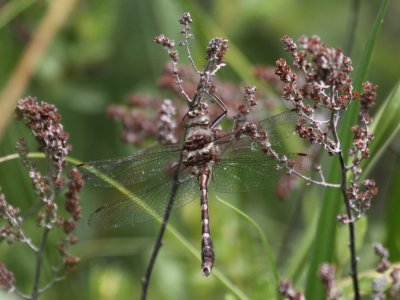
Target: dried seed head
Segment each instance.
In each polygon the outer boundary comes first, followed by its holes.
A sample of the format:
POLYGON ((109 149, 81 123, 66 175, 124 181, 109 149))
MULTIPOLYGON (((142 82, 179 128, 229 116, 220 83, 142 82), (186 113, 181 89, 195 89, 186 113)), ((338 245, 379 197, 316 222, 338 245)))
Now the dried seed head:
POLYGON ((8 289, 11 290, 14 288, 15 284, 15 278, 13 273, 7 269, 7 267, 2 263, 0 263, 0 286, 8 289))
POLYGON ((185 12, 182 17, 178 20, 180 24, 185 25, 189 25, 193 22, 191 16, 189 12, 185 12))
POLYGON ((169 99, 165 99, 162 104, 158 112, 158 118, 157 129, 158 139, 161 143, 168 144, 175 144, 177 141, 176 132, 175 132, 177 125, 175 118, 176 113, 176 109, 171 100, 169 99))
POLYGON ((224 63, 223 61, 223 57, 224 57, 228 49, 228 40, 221 38, 215 38, 210 41, 206 50, 206 59, 210 61, 210 60, 215 62, 216 64, 220 64, 224 63))
POLYGON ((71 149, 71 145, 67 144, 68 135, 64 130, 63 126, 60 122, 62 117, 57 113, 57 109, 54 105, 44 102, 38 103, 35 98, 27 97, 18 102, 16 109, 17 118, 24 121, 26 125, 30 128, 38 143, 40 151, 44 151, 49 160, 53 161, 52 178, 55 183, 60 179, 62 168, 66 165, 65 157, 71 149))
POLYGON ((390 291, 390 295, 395 299, 399 299, 400 297, 400 268, 396 266, 390 274, 390 276, 392 280, 390 291))
POLYGON ((163 34, 160 34, 154 38, 154 42, 157 44, 159 44, 168 49, 170 49, 174 47, 175 45, 175 41, 167 37, 163 34))
POLYGON ((77 265, 80 261, 80 258, 75 256, 69 255, 64 258, 64 264, 67 271, 71 272, 75 270, 77 265))
POLYGON ((375 106, 375 101, 377 94, 376 92, 377 86, 369 82, 365 82, 362 84, 363 90, 363 91, 360 97, 361 102, 361 106, 363 110, 367 111, 375 106))
POLYGON ((334 265, 326 263, 324 263, 320 265, 320 278, 324 286, 325 290, 326 299, 335 300, 340 298, 341 294, 337 289, 336 286, 335 275, 336 269, 334 265))
POLYGON ((65 203, 65 208, 75 222, 79 221, 81 217, 81 208, 79 205, 79 198, 78 194, 83 186, 83 179, 80 173, 77 168, 72 168, 69 173, 69 177, 68 190, 65 194, 67 200, 65 203))
POLYGON ((281 279, 279 282, 279 285, 278 290, 281 295, 286 298, 292 300, 304 300, 305 298, 302 292, 300 291, 295 291, 290 280, 285 279, 281 279))

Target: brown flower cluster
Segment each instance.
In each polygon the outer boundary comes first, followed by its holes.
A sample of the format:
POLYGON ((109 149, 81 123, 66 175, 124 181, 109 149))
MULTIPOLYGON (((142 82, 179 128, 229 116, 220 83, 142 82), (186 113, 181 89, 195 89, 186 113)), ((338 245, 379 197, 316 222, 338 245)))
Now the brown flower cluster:
POLYGON ((79 172, 77 168, 73 168, 69 171, 68 178, 69 176, 68 190, 65 194, 65 198, 68 200, 65 203, 65 209, 71 216, 69 220, 64 222, 64 232, 68 234, 74 230, 76 226, 76 222, 80 220, 81 216, 81 208, 79 205, 79 198, 78 194, 83 186, 83 181, 82 176, 79 172))
POLYGON ((400 299, 400 268, 396 267, 397 268, 393 268, 392 273, 391 271, 390 275, 392 282, 391 281, 390 295, 395 299, 400 299))
POLYGON ((384 248, 382 244, 378 243, 374 245, 374 249, 375 253, 380 259, 380 261, 377 267, 376 266, 376 271, 380 273, 385 273, 383 272, 387 271, 390 266, 390 263, 388 259, 389 257, 389 251, 385 248, 384 248))
POLYGON ((176 131, 177 123, 175 119, 176 111, 175 107, 170 99, 165 99, 161 105, 158 114, 157 132, 159 141, 164 144, 173 144, 177 143, 176 131))
MULTIPOLYGON (((307 37, 301 37, 299 45, 286 35, 282 37, 284 49, 290 53, 293 60, 293 66, 299 70, 299 74, 295 73, 283 57, 276 62, 276 74, 284 84, 283 93, 283 98, 293 104, 294 108, 300 116, 295 129, 296 133, 302 138, 313 144, 322 144, 330 155, 341 155, 348 154, 352 162, 349 166, 345 166, 345 172, 351 171, 350 187, 345 190, 352 209, 356 211, 356 218, 360 217, 370 206, 371 199, 377 194, 378 190, 375 185, 375 181, 371 179, 365 180, 360 188, 361 161, 369 157, 369 145, 373 138, 373 134, 369 130, 368 126, 371 121, 369 110, 375 105, 376 91, 376 86, 368 82, 364 83, 361 95, 354 91, 350 74, 353 69, 351 59, 344 55, 341 49, 327 47, 317 36, 307 37), (350 149, 343 149, 338 132, 342 115, 353 101, 360 99, 360 107, 359 120, 351 129, 353 136, 353 142, 350 149)), ((353 221, 344 215, 337 218, 344 223, 353 221)))
POLYGON ((179 60, 179 55, 177 51, 172 49, 175 45, 175 41, 169 38, 162 34, 158 36, 157 35, 154 39, 154 42, 163 46, 167 51, 169 55, 174 62, 178 62, 179 60))
POLYGON ((279 285, 278 290, 280 294, 285 298, 283 299, 296 300, 304 300, 305 298, 302 292, 300 291, 295 291, 290 280, 282 279, 279 281, 279 285))
MULTIPOLYGON (((17 151, 21 158, 22 163, 26 168, 33 183, 33 187, 41 203, 37 216, 37 225, 43 231, 40 241, 28 238, 28 233, 22 227, 24 220, 21 216, 20 210, 7 203, 4 195, 0 193, 0 218, 8 222, 0 229, 2 239, 9 243, 18 242, 26 244, 35 255, 37 261, 35 265, 39 266, 34 274, 34 282, 39 282, 42 260, 49 242, 48 238, 50 231, 62 228, 65 234, 63 240, 56 245, 63 260, 62 267, 55 265, 51 266, 54 271, 54 277, 47 283, 46 288, 39 289, 39 284, 34 284, 32 295, 38 295, 48 288, 55 282, 63 278, 65 271, 72 271, 80 259, 67 253, 69 246, 77 242, 77 238, 71 234, 76 229, 77 223, 81 217, 81 211, 78 194, 83 186, 82 176, 76 168, 71 169, 66 180, 63 175, 63 170, 67 167, 65 158, 71 148, 68 142, 68 134, 64 131, 60 116, 55 106, 44 102, 38 103, 32 96, 19 101, 16 110, 17 118, 25 123, 35 137, 40 150, 44 152, 46 159, 46 172, 40 170, 36 163, 29 158, 29 152, 27 144, 23 138, 17 144, 17 151), (70 216, 65 219, 60 213, 57 202, 57 198, 68 181, 66 193, 64 195, 66 200, 65 205, 66 213, 70 216)), ((26 299, 31 299, 15 286, 15 282, 12 272, 8 271, 4 265, 0 263, 0 284, 26 299)))
POLYGON ((307 37, 300 38, 300 46, 301 50, 298 50, 298 45, 287 35, 282 37, 285 50, 291 53, 293 60, 293 65, 300 70, 303 77, 299 80, 298 76, 284 59, 280 58, 276 63, 276 74, 284 84, 283 93, 283 98, 292 103, 295 109, 302 117, 297 124, 296 131, 300 136, 312 143, 318 143, 323 145, 332 156, 339 151, 339 144, 328 134, 332 129, 332 125, 327 121, 319 121, 316 117, 316 109, 323 109, 333 111, 345 110, 351 101, 357 98, 357 93, 353 92, 352 81, 349 75, 353 69, 351 60, 343 54, 341 50, 327 47, 317 36, 307 37))
POLYGON ((156 137, 156 116, 151 116, 146 112, 150 109, 155 109, 159 104, 157 99, 134 94, 128 98, 128 106, 118 105, 112 105, 107 108, 107 116, 121 123, 123 127, 122 140, 127 143, 136 144, 140 144, 148 137, 156 137))
POLYGON ((210 41, 206 50, 206 58, 208 62, 208 63, 217 65, 224 65, 225 63, 223 59, 223 58, 227 52, 228 48, 228 41, 225 39, 219 38, 215 38, 211 40, 210 41))
POLYGON ((172 102, 167 99, 155 98, 143 96, 138 94, 134 94, 129 97, 128 101, 128 105, 110 105, 107 110, 107 115, 114 120, 119 122, 123 125, 122 139, 124 142, 137 145, 140 145, 148 139, 151 138, 155 139, 164 144, 173 144, 177 142, 177 134, 176 109, 172 102))
POLYGON ((38 103, 34 97, 28 97, 19 101, 16 110, 17 118, 24 121, 24 122, 31 130, 37 141, 39 146, 39 150, 45 152, 47 157, 52 163, 53 168, 52 173, 52 178, 57 185, 62 185, 62 182, 58 182, 60 179, 62 169, 65 165, 65 156, 71 151, 71 145, 67 144, 68 135, 64 130, 63 126, 60 122, 62 117, 59 115, 55 106, 46 102, 38 103))
MULTIPOLYGON (((21 158, 22 163, 27 170, 30 178, 31 178, 35 192, 42 203, 42 209, 38 213, 37 226, 44 228, 51 228, 57 225, 57 205, 54 200, 55 195, 62 187, 64 183, 64 179, 61 175, 62 169, 58 171, 58 179, 56 182, 52 179, 48 178, 54 178, 53 175, 52 168, 49 168, 51 174, 49 176, 40 172, 38 168, 28 157, 29 150, 25 140, 22 138, 18 141, 16 149, 21 158)), ((47 161, 52 158, 46 155, 47 161)), ((52 161, 49 165, 54 165, 52 161)))
POLYGON ((394 267, 390 271, 391 264, 389 260, 389 251, 382 244, 377 243, 373 246, 375 254, 380 258, 380 260, 375 270, 381 275, 372 281, 372 299, 385 299, 388 291, 392 299, 400 299, 400 267, 394 267))
POLYGON ((290 96, 302 98, 307 98, 313 101, 315 107, 321 105, 331 109, 344 109, 355 96, 352 91, 352 81, 348 74, 353 70, 351 60, 343 54, 341 49, 330 48, 323 44, 318 36, 307 37, 303 36, 300 40, 300 46, 302 50, 298 51, 296 43, 288 35, 282 37, 285 50, 290 52, 292 56, 294 66, 300 69, 304 72, 304 83, 301 88, 297 89, 293 84, 297 79, 295 74, 288 66, 284 64, 284 60, 280 59, 277 64, 277 70, 279 74, 281 63, 283 68, 280 77, 286 73, 288 86, 285 87, 286 96, 291 100, 290 96), (329 92, 334 87, 334 93, 329 92))
MULTIPOLYGON (((358 217, 364 212, 370 208, 372 199, 378 194, 378 189, 373 179, 367 179, 363 181, 363 189, 361 190, 358 183, 352 180, 350 187, 346 189, 346 194, 348 198, 352 204, 352 208, 358 213, 358 217)), ((350 221, 346 216, 342 216, 340 219, 341 222, 346 223, 350 221)))
POLYGON ((234 117, 235 123, 234 121, 233 131, 238 134, 245 131, 245 127, 247 127, 246 122, 248 121, 248 117, 251 111, 251 108, 257 104, 256 91, 256 87, 254 86, 249 86, 249 85, 244 87, 244 95, 243 99, 245 103, 238 106, 238 112, 236 116, 234 117))
POLYGON ((24 241, 24 236, 21 230, 20 226, 22 222, 22 218, 20 216, 20 210, 14 207, 6 201, 6 199, 3 193, 0 193, 0 218, 7 221, 7 224, 2 226, 0 230, 0 239, 5 241, 10 244, 16 241, 24 241))
POLYGON ((325 289, 325 295, 326 299, 332 300, 336 300, 340 298, 341 294, 338 290, 336 286, 336 282, 335 277, 336 270, 335 266, 327 263, 324 263, 320 265, 319 274, 320 278, 325 289))
POLYGON ((0 263, 0 287, 8 290, 11 291, 14 289, 15 285, 15 278, 13 273, 8 270, 6 266, 2 263, 0 263))
POLYGON ((362 172, 361 163, 364 160, 369 158, 370 156, 369 146, 374 137, 369 128, 371 118, 368 111, 375 106, 376 90, 377 86, 365 81, 363 85, 363 91, 360 96, 361 110, 360 108, 358 124, 354 125, 351 129, 353 133, 353 139, 352 146, 348 152, 352 159, 352 164, 347 168, 353 173, 353 178, 351 181, 351 186, 347 189, 346 193, 352 203, 352 208, 356 211, 359 216, 361 215, 370 208, 372 199, 379 193, 374 179, 365 179, 360 185, 359 179, 362 172))
POLYGON ((37 194, 42 201, 43 207, 38 213, 38 226, 49 229, 59 226, 63 226, 65 234, 70 234, 76 227, 76 222, 81 218, 81 211, 78 194, 83 185, 83 180, 81 175, 77 169, 73 168, 69 171, 68 180, 68 191, 64 194, 66 199, 65 208, 67 212, 72 217, 66 220, 57 214, 58 207, 56 203, 55 198, 60 189, 64 186, 65 180, 61 174, 66 165, 65 157, 72 147, 68 144, 68 134, 64 131, 63 126, 60 122, 62 117, 57 113, 55 106, 44 102, 38 103, 32 96, 19 101, 16 110, 18 119, 24 121, 26 125, 30 128, 37 140, 39 145, 39 149, 45 153, 47 159, 54 168, 50 170, 50 176, 42 174, 34 164, 27 158, 28 150, 25 140, 21 139, 16 147, 20 155, 23 163, 28 170, 37 194))

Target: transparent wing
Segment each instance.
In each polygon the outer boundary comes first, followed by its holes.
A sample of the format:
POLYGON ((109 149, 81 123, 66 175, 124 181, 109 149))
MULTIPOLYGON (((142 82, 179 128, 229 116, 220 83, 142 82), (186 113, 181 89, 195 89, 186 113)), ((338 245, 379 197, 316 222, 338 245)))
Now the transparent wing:
MULTIPOLYGON (((164 215, 165 209, 172 190, 173 182, 172 177, 159 178, 151 184, 147 184, 138 192, 133 191, 127 196, 122 196, 110 200, 103 206, 97 209, 91 216, 89 220, 89 225, 95 227, 105 227, 107 228, 140 223, 151 219, 155 216, 160 217, 164 215)), ((198 185, 195 176, 188 175, 185 181, 180 183, 174 200, 173 210, 177 209, 195 199, 198 193, 198 185)))
MULTIPOLYGON (((263 120, 258 123, 258 127, 265 130, 268 134, 269 140, 272 146, 282 145, 282 140, 283 140, 291 136, 295 135, 295 127, 297 123, 301 117, 294 111, 286 111, 263 120)), ((214 144, 219 145, 230 144, 234 141, 235 147, 240 147, 240 144, 244 144, 248 142, 244 136, 240 138, 236 138, 234 134, 231 133, 213 141, 214 144)))
MULTIPOLYGON (((269 187, 276 185, 281 178, 288 172, 283 166, 279 168, 278 163, 274 158, 264 154, 256 143, 249 138, 245 137, 238 140, 237 142, 233 141, 222 151, 219 162, 213 167, 212 180, 210 186, 213 189, 220 192, 236 192, 240 191, 247 192, 259 190, 263 190, 269 187)), ((308 175, 312 169, 314 162, 314 158, 306 154, 292 153, 283 153, 293 164, 293 169, 301 174, 308 175)))
POLYGON ((287 111, 281 113, 265 119, 259 122, 259 126, 267 131, 269 140, 272 145, 279 145, 281 140, 295 134, 295 127, 298 121, 301 117, 294 111, 287 111))
POLYGON ((145 182, 151 182, 156 178, 160 177, 160 173, 170 177, 173 172, 173 166, 177 164, 180 154, 181 146, 165 146, 139 152, 123 157, 85 163, 80 167, 86 184, 95 186, 110 187, 111 183, 105 180, 103 174, 115 181, 124 186, 135 188, 136 185, 143 186, 145 182))
MULTIPOLYGON (((127 188, 127 195, 120 195, 115 198, 110 198, 106 204, 95 211, 90 218, 89 225, 97 227, 114 227, 123 225, 139 223, 151 219, 152 215, 159 216, 163 216, 173 185, 173 178, 179 159, 181 151, 181 146, 165 146, 140 152, 127 156, 108 160, 89 162, 84 164, 81 169, 85 180, 89 185, 104 187, 112 187, 113 185, 109 179, 127 188)), ((190 173, 191 169, 182 166, 178 179, 179 185, 174 204, 173 209, 177 209, 194 199, 198 191, 197 179, 190 173)))
MULTIPOLYGON (((91 185, 103 187, 113 187, 111 180, 127 188, 127 195, 111 199, 103 206, 96 210, 90 218, 90 225, 98 227, 114 227, 122 225, 139 223, 150 219, 152 214, 156 216, 163 216, 173 185, 173 175, 182 150, 182 146, 165 146, 140 152, 124 157, 107 160, 91 162, 84 164, 81 169, 86 182, 91 185)), ((255 142, 245 136, 239 139, 234 138, 231 134, 213 142, 221 148, 222 152, 212 174, 211 185, 215 190, 225 192, 236 192, 238 184, 243 192, 263 189, 266 185, 275 184, 286 170, 276 170, 276 161, 270 157, 264 155, 255 142)), ((281 138, 290 136, 299 116, 290 110, 259 122, 259 126, 268 131, 271 144, 278 145, 281 138)), ((195 198, 198 192, 198 186, 197 179, 191 173, 191 168, 182 167, 179 177, 179 187, 175 199, 174 209, 178 209, 195 198)), ((288 159, 294 160, 295 167, 304 170, 307 161, 312 159, 308 156, 293 154, 287 154, 288 159)))

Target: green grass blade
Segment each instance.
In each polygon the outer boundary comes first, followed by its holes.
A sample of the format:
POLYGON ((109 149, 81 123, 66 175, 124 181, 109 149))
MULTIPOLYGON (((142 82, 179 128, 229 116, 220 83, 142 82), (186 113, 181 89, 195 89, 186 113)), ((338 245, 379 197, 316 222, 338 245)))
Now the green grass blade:
POLYGON ((309 223, 307 227, 306 232, 304 233, 296 246, 296 251, 295 255, 290 256, 287 265, 287 271, 286 269, 287 278, 291 279, 296 286, 301 276, 304 272, 307 262, 310 258, 310 249, 312 249, 313 241, 315 236, 315 232, 317 228, 318 217, 316 214, 309 223))
POLYGON ((371 130, 374 134, 374 139, 370 146, 371 158, 364 161, 362 167, 364 170, 363 176, 367 176, 371 170, 379 160, 388 147, 399 132, 400 128, 399 116, 400 114, 400 80, 386 99, 383 104, 375 115, 372 123, 370 127, 371 130))
POLYGON ((15 17, 20 13, 26 9, 36 1, 37 0, 12 0, 14 1, 9 1, 0 11, 0 29, 1 29, 6 25, 15 17))
POLYGON ((392 184, 387 194, 386 204, 388 208, 384 218, 387 230, 386 241, 384 244, 387 248, 390 254, 390 261, 400 261, 400 243, 399 245, 400 237, 400 217, 399 219, 400 203, 399 199, 400 191, 400 185, 398 184, 400 181, 400 162, 397 160, 394 167, 394 174, 391 175, 391 180, 392 184))
POLYGON ((273 275, 273 282, 270 283, 271 289, 275 295, 275 298, 278 298, 277 292, 277 288, 279 280, 279 276, 277 267, 275 262, 273 253, 272 248, 269 243, 267 238, 263 232, 258 224, 248 215, 234 206, 220 198, 221 197, 216 196, 217 200, 233 210, 240 215, 254 226, 259 236, 263 246, 267 263, 270 268, 273 275))
POLYGON ((361 84, 367 79, 368 69, 369 71, 370 62, 377 39, 381 30, 385 15, 390 2, 390 0, 382 0, 380 7, 370 34, 360 59, 359 65, 357 67, 357 71, 356 76, 354 81, 354 85, 357 90, 361 89, 361 84))

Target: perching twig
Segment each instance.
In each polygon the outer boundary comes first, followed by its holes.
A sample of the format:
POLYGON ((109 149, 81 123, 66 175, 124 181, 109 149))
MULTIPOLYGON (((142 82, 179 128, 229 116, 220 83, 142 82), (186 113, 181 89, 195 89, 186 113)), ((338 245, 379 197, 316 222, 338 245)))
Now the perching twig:
MULTIPOLYGON (((183 155, 181 151, 178 166, 175 171, 174 176, 173 184, 165 210, 162 221, 153 249, 151 257, 146 269, 145 275, 142 279, 142 288, 141 299, 144 300, 147 298, 147 294, 150 281, 154 266, 160 249, 162 245, 162 241, 169 219, 175 200, 180 184, 178 182, 183 155)), ((186 137, 186 130, 185 135, 186 137)))
MULTIPOLYGON (((356 251, 355 226, 353 214, 350 201, 347 194, 347 176, 348 170, 345 163, 342 151, 339 151, 338 154, 340 164, 341 174, 341 183, 340 188, 345 205, 347 217, 350 221, 348 222, 349 238, 349 245, 351 261, 350 270, 350 274, 353 284, 354 300, 360 300, 360 293, 358 276, 357 265, 358 263, 356 251)), ((337 133, 336 126, 332 125, 332 129, 333 137, 336 143, 339 143, 339 138, 337 133)), ((337 111, 333 113, 335 115, 339 113, 337 111)), ((335 118, 331 118, 332 120, 335 118)))

